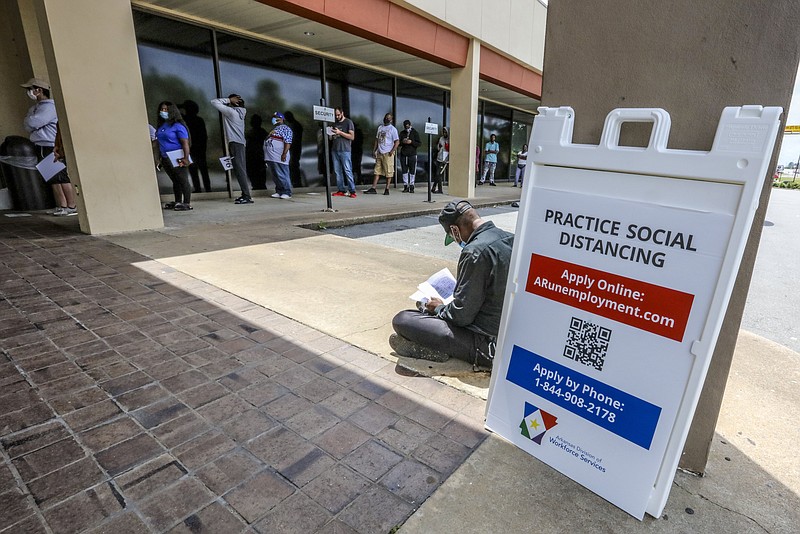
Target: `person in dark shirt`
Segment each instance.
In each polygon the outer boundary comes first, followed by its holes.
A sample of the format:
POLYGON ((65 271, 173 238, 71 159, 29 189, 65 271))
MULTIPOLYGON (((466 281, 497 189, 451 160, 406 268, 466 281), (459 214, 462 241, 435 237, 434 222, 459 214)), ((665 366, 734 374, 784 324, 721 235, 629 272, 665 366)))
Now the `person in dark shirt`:
POLYGON ((246 134, 246 161, 248 176, 253 188, 261 190, 266 189, 267 172, 264 163, 263 145, 269 133, 262 126, 263 120, 260 114, 254 114, 250 119, 249 124, 251 128, 246 134))
POLYGON ((451 357, 472 363, 474 367, 491 367, 501 318, 512 251, 514 235, 498 228, 490 221, 483 220, 468 201, 449 202, 439 215, 439 221, 446 233, 445 245, 455 241, 463 248, 459 259, 453 301, 447 304, 435 298, 419 305, 420 310, 406 310, 397 314, 392 322, 395 333, 390 336, 389 343, 398 355, 440 362, 446 361, 451 357))
POLYGON ((412 126, 410 120, 405 120, 403 124, 404 129, 399 132, 399 144, 400 162, 404 185, 403 193, 414 193, 415 183, 415 176, 417 164, 417 149, 421 144, 419 133, 412 126))
POLYGON ((303 187, 302 175, 300 167, 301 154, 302 150, 303 132, 303 128, 302 123, 298 122, 291 111, 284 111, 285 123, 292 131, 293 142, 290 151, 290 161, 289 168, 292 185, 296 187, 303 187))
POLYGON ((193 186, 193 192, 198 193, 202 191, 200 179, 202 175, 202 183, 206 193, 211 191, 211 185, 207 163, 207 129, 204 121, 199 115, 199 106, 194 100, 186 100, 179 106, 190 135, 191 142, 190 151, 193 162, 189 167, 189 171, 193 186))

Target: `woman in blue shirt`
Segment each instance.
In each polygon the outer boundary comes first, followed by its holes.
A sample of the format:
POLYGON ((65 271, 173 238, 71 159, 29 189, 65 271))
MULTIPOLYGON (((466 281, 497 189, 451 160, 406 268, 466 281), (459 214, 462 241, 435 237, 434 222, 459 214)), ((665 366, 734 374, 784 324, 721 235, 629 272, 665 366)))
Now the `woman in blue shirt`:
POLYGON ((176 105, 168 101, 162 101, 158 107, 158 119, 156 133, 161 159, 161 165, 173 183, 173 189, 175 201, 164 204, 164 209, 173 209, 177 211, 185 211, 193 209, 190 203, 191 199, 191 187, 188 174, 190 147, 188 130, 176 105), (173 165, 168 153, 182 149, 182 155, 176 159, 177 165, 173 165))

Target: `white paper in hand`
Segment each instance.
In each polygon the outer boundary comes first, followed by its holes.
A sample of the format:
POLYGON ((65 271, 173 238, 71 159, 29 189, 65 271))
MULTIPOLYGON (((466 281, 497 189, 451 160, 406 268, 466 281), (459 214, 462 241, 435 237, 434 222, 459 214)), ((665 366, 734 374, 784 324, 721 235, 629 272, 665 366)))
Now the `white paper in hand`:
POLYGON ((415 301, 426 302, 432 298, 438 298, 445 304, 452 302, 456 284, 456 280, 449 269, 445 268, 434 274, 427 280, 418 285, 418 291, 408 297, 415 301))
POLYGON ((57 174, 67 167, 65 165, 62 161, 54 161, 53 155, 47 154, 43 160, 35 166, 47 183, 57 174))
MULTIPOLYGON (((183 149, 179 149, 172 151, 166 153, 166 154, 170 161, 172 166, 176 168, 180 166, 178 160, 184 158, 184 153, 183 149)), ((194 163, 190 155, 188 159, 190 164, 194 163)))

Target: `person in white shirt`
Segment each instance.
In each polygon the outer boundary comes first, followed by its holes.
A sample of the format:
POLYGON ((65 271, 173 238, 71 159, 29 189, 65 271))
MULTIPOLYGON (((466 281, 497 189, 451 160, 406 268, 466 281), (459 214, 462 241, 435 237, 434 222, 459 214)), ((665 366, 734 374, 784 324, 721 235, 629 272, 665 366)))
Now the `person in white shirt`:
POLYGON ((528 151, 528 145, 524 143, 522 149, 516 154, 517 160, 517 166, 514 183, 511 187, 517 187, 518 183, 521 188, 524 177, 524 173, 526 168, 528 151))
POLYGON ((364 191, 365 194, 377 194, 376 188, 381 175, 386 175, 386 187, 383 194, 389 196, 389 187, 395 171, 394 159, 399 143, 399 135, 397 129, 392 125, 393 117, 392 113, 387 113, 384 117, 383 124, 378 127, 374 143, 373 152, 375 159, 374 180, 371 188, 364 191))

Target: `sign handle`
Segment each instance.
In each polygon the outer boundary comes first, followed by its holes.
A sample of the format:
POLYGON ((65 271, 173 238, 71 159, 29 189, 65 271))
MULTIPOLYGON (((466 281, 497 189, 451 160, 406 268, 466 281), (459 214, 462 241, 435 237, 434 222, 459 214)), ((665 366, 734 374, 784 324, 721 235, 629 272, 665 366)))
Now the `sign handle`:
POLYGON ((666 150, 671 124, 670 116, 665 110, 653 108, 649 109, 619 108, 609 113, 606 118, 599 146, 609 149, 619 148, 620 133, 622 124, 628 122, 636 122, 641 123, 652 122, 653 126, 649 142, 646 150, 660 152, 666 150))

